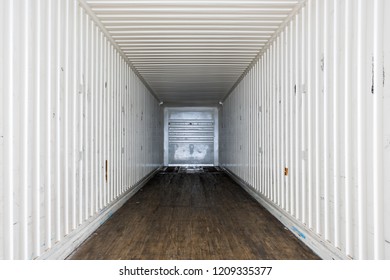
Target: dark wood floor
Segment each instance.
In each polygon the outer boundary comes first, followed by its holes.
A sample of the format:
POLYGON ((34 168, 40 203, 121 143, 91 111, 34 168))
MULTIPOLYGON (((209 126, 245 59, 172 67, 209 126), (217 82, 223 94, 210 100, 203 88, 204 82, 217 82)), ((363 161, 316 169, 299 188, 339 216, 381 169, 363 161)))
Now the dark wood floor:
POLYGON ((289 259, 320 259, 313 252, 302 243, 275 218, 254 200, 225 174, 220 172, 190 173, 192 174, 164 172, 157 175, 132 198, 69 257, 69 259, 90 259, 94 260, 107 259, 134 259, 138 260, 147 259, 202 259, 206 260, 215 259, 223 260, 270 259, 274 260, 289 259))

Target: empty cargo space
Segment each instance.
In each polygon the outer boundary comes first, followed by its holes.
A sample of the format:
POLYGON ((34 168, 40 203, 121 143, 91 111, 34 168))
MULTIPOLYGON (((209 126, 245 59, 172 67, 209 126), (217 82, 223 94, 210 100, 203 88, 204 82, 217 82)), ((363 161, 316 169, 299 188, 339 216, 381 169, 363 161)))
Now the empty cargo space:
POLYGON ((0 0, 0 260, 97 259, 283 259, 390 260, 390 46, 390 0, 13 0, 0 0))
POLYGON ((183 167, 181 172, 176 172, 170 169, 159 173, 132 198, 68 258, 73 260, 80 259, 125 259, 132 260, 151 259, 164 260, 168 259, 203 260, 215 259, 220 260, 258 260, 262 259, 283 260, 291 259, 302 260, 317 259, 319 258, 264 208, 223 172, 210 169, 186 172, 183 167))

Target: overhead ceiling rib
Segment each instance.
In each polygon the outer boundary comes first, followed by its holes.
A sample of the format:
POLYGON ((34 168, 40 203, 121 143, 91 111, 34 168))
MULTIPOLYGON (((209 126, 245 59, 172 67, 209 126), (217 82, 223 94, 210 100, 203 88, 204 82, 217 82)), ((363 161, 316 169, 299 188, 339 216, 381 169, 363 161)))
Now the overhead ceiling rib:
POLYGON ((166 103, 179 103, 183 105, 216 104, 226 96, 262 49, 266 47, 275 34, 302 2, 301 0, 276 0, 270 1, 256 0, 148 0, 84 0, 96 17, 137 71, 154 91, 158 98, 166 103))

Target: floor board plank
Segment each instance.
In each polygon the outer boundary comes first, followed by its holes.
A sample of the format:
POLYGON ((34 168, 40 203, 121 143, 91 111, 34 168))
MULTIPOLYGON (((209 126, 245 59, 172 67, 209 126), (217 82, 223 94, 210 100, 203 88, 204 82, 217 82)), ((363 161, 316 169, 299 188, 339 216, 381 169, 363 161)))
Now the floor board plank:
POLYGON ((289 231, 274 217, 253 199, 223 172, 179 173, 162 172, 156 176, 135 195, 70 256, 69 259, 115 260, 124 259, 130 260, 155 259, 161 260, 168 259, 201 259, 205 260, 218 259, 240 260, 259 259, 270 259, 275 260, 296 259, 301 260, 320 259, 289 231))

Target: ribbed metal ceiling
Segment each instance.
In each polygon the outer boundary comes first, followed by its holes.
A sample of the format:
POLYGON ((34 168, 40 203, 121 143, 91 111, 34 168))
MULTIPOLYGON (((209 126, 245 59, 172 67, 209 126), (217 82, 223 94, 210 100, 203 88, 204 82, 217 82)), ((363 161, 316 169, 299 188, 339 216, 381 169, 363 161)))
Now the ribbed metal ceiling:
POLYGON ((222 100, 255 57, 289 16, 301 1, 277 0, 270 1, 256 0, 241 1, 237 0, 175 0, 120 0, 116 1, 102 0, 88 0, 86 2, 141 75, 164 103, 188 105, 201 104, 215 104, 222 100))

